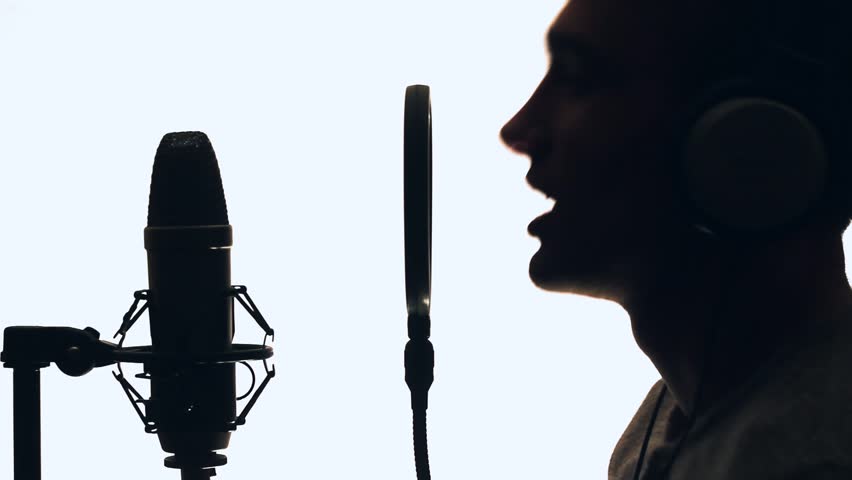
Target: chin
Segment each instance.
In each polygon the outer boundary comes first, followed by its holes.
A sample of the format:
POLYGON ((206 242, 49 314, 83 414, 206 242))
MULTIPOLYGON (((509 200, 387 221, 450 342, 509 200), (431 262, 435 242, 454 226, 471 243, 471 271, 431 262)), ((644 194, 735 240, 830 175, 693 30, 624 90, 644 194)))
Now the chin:
POLYGON ((529 268, 529 278, 537 287, 547 291, 563 293, 569 293, 607 300, 618 300, 616 283, 600 266, 607 263, 590 252, 570 258, 566 253, 566 249, 553 250, 543 247, 534 254, 530 261, 529 268))
POLYGON ((544 290, 557 292, 576 293, 577 286, 576 272, 571 272, 568 266, 570 263, 560 256, 542 246, 532 257, 529 264, 529 278, 536 286, 544 290))

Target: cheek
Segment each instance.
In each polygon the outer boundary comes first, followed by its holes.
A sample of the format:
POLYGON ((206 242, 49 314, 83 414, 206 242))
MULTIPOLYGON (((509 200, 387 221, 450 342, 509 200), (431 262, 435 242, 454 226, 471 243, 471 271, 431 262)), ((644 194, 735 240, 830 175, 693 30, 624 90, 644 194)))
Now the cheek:
POLYGON ((590 214, 609 215, 622 221, 636 220, 637 211, 664 208, 669 199, 670 184, 668 180, 671 168, 667 153, 671 140, 664 127, 662 112, 653 110, 626 97, 608 96, 563 108, 554 133, 553 172, 565 189, 561 197, 580 207, 590 214))

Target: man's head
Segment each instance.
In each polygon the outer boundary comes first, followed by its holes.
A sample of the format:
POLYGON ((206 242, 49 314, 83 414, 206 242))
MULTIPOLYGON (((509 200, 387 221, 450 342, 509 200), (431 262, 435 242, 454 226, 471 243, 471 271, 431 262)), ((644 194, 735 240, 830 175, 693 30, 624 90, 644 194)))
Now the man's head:
POLYGON ((528 102, 505 126, 500 135, 511 148, 530 157, 529 184, 556 200, 553 212, 531 223, 530 230, 542 243, 530 264, 530 277, 541 288, 579 293, 620 301, 633 294, 639 284, 650 282, 670 265, 695 254, 692 250, 700 240, 688 219, 688 213, 676 186, 674 135, 685 106, 696 93, 719 76, 751 61, 747 47, 755 21, 762 17, 756 1, 666 0, 659 2, 637 2, 629 0, 570 0, 554 22, 547 36, 552 66, 528 102))

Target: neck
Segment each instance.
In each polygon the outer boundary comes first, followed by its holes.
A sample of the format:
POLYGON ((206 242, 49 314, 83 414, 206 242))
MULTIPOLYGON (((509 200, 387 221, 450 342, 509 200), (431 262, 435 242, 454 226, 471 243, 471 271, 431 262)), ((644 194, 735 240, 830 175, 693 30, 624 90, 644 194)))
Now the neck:
POLYGON ((657 368, 681 410, 691 416, 696 410, 696 393, 701 385, 698 410, 703 410, 740 384, 784 345, 793 344, 807 332, 832 327, 844 310, 852 304, 852 296, 846 276, 841 235, 809 231, 791 234, 779 240, 746 249, 722 249, 717 245, 700 241, 690 241, 674 255, 667 249, 665 261, 657 262, 655 278, 643 283, 654 286, 620 302, 630 316, 635 339, 657 368))

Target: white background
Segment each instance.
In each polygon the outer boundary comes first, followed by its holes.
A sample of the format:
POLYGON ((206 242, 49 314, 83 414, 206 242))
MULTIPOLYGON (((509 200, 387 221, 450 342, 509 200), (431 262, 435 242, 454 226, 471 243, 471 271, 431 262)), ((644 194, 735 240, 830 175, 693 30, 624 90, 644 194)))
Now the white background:
MULTIPOLYGON (((539 291, 527 280, 527 261, 539 244, 525 233, 527 222, 551 206, 524 183, 528 160, 510 154, 498 141, 499 128, 531 93, 545 71, 544 32, 564 2, 376 1, 225 2, 1 1, 0 6, 0 182, 2 327, 13 325, 93 326, 108 338, 115 331, 135 289, 148 287, 143 240, 151 165, 160 137, 170 131, 201 130, 208 134, 218 155, 234 234, 233 281, 245 284, 277 332, 274 361, 279 373, 234 438, 218 478, 332 479, 337 478, 414 479, 408 392, 403 380, 402 353, 406 338, 403 264, 402 143, 404 86, 423 82, 432 86, 434 129, 433 341, 437 359, 429 413, 430 455, 434 479, 605 478, 610 451, 658 374, 633 342, 627 316, 616 304, 539 291)), ((165 469, 156 436, 148 435, 106 367, 75 380, 52 367, 42 371, 43 478, 176 479, 179 473, 165 469)), ((0 478, 12 478, 12 371, 0 371, 0 478)), ((238 318, 238 341, 257 343, 262 337, 246 314, 238 318)), ((131 332, 129 344, 148 344, 147 319, 131 332)), ((239 367, 240 387, 247 385, 247 373, 239 367)))

